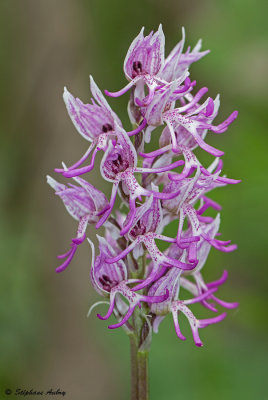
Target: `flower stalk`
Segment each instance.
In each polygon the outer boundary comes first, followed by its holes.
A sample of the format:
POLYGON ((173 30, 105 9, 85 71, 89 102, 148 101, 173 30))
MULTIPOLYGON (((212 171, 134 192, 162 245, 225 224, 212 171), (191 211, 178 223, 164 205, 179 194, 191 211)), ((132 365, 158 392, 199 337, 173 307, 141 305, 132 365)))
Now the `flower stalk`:
MULTIPOLYGON (((140 351, 138 343, 137 338, 134 334, 129 335, 130 340, 131 358, 131 400, 149 400, 149 384, 148 367, 148 363, 149 351, 140 351)), ((132 318, 135 319, 135 314, 132 318)))

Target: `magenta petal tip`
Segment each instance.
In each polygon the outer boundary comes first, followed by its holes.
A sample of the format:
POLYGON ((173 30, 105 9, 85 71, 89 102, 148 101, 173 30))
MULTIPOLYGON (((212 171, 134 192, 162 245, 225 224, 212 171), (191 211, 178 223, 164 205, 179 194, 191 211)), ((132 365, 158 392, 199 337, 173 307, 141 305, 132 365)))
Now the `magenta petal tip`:
POLYGON ((99 314, 96 314, 99 319, 101 320, 105 320, 105 318, 98 313, 99 314))

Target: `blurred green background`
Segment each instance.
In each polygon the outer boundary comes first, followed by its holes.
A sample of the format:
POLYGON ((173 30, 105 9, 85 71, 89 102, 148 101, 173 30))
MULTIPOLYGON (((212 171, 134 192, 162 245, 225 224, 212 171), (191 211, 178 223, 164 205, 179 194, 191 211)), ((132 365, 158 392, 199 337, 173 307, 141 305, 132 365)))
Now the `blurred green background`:
MULTIPOLYGON (((65 390, 66 398, 72 400, 123 400, 129 398, 129 343, 122 330, 109 331, 106 323, 94 317, 85 318, 90 305, 99 298, 89 284, 90 251, 86 243, 82 246, 70 268, 60 275, 55 274, 56 255, 65 250, 76 229, 76 222, 69 217, 62 205, 45 182, 45 177, 64 160, 69 164, 77 160, 87 145, 69 121, 62 98, 63 86, 84 101, 89 101, 89 72, 102 89, 117 90, 125 84, 122 65, 128 47, 144 24, 147 33, 162 22, 166 38, 166 55, 181 37, 181 25, 186 27, 186 46, 195 44, 199 38, 203 37, 203 49, 211 49, 211 53, 191 67, 191 76, 202 86, 209 86, 209 95, 221 94, 220 122, 235 109, 239 109, 239 118, 224 135, 208 135, 208 142, 224 151, 225 172, 230 177, 243 179, 239 185, 217 190, 212 196, 223 205, 221 232, 240 246, 236 253, 224 254, 211 250, 204 277, 217 279, 225 268, 229 270, 229 279, 218 295, 226 301, 240 301, 239 309, 228 312, 228 318, 221 324, 201 330, 204 348, 195 348, 187 323, 181 326, 189 340, 182 342, 176 337, 171 316, 167 317, 154 337, 150 359, 150 388, 152 400, 206 399, 229 400, 267 399, 266 379, 267 359, 267 191, 266 181, 268 64, 267 43, 267 1, 231 0, 214 1, 140 0, 129 2, 122 0, 0 0, 1 80, 1 114, 0 179, 1 195, 0 364, 0 399, 18 397, 4 395, 4 389, 65 390)), ((129 129, 126 110, 127 96, 109 101, 129 129)), ((91 183, 98 185, 98 176, 91 173, 91 183)), ((211 158, 203 152, 202 158, 207 164, 211 158)), ((94 229, 89 227, 89 237, 94 237, 94 229)))

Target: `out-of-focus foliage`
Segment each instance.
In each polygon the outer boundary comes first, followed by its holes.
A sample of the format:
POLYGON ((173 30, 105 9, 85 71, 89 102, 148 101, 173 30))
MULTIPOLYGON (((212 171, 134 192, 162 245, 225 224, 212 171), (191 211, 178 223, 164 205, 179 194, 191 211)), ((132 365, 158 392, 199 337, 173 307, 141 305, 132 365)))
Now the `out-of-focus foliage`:
MULTIPOLYGON (((88 73, 92 74, 101 89, 118 90, 125 82, 122 65, 128 46, 144 24, 148 32, 163 22, 167 51, 180 39, 182 24, 186 29, 186 45, 193 45, 202 36, 204 49, 210 48, 212 53, 191 67, 191 74, 197 79, 198 87, 208 86, 210 95, 221 94, 221 110, 218 123, 235 109, 239 110, 238 120, 222 135, 211 135, 208 142, 226 152, 224 159, 225 171, 229 177, 243 179, 240 185, 215 191, 213 198, 223 203, 222 226, 223 237, 230 238, 240 246, 236 252, 226 255, 212 250, 208 261, 207 278, 218 278, 224 268, 229 270, 229 279, 220 292, 220 298, 241 303, 239 310, 229 312, 227 319, 218 326, 205 328, 201 333, 205 347, 199 350, 194 346, 186 324, 181 327, 189 337, 186 343, 176 338, 171 318, 167 318, 154 337, 150 361, 151 399, 156 400, 197 399, 238 400, 265 399, 265 378, 267 351, 266 335, 267 283, 267 188, 266 184, 267 118, 267 10, 267 1, 232 0, 218 1, 137 0, 131 3, 121 0, 45 0, 2 0, 0 6, 1 143, 0 156, 1 226, 0 333, 0 398, 6 387, 45 390, 61 388, 67 392, 67 399, 124 399, 128 397, 129 383, 129 342, 122 331, 109 331, 105 324, 92 316, 86 320, 87 308, 96 300, 88 280, 90 251, 85 244, 76 261, 64 274, 55 275, 56 254, 64 249, 75 230, 75 225, 45 182, 45 173, 51 173, 61 159, 72 164, 86 148, 86 144, 76 132, 68 119, 61 96, 64 84, 85 102, 89 97, 88 73)), ((109 102, 129 128, 126 109, 127 96, 109 102)), ((203 152, 199 156, 208 163, 212 160, 203 152)), ((92 183, 98 186, 98 176, 92 173, 92 183)), ((201 316, 205 316, 204 310, 197 309, 201 316)))

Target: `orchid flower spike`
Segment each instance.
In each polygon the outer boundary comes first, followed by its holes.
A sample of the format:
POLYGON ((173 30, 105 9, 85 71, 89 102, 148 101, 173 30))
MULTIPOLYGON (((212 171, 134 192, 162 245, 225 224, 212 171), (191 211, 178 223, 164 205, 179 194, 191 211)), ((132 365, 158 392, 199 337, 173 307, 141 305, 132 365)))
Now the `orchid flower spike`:
POLYGON ((90 308, 90 312, 101 304, 109 304, 106 315, 97 314, 101 320, 107 320, 114 314, 116 322, 109 325, 110 329, 122 327, 133 337, 139 351, 147 352, 152 339, 152 332, 157 333, 159 326, 167 314, 172 314, 176 333, 180 339, 185 340, 179 324, 183 313, 190 325, 196 346, 202 346, 198 329, 222 321, 227 313, 218 311, 219 306, 229 311, 237 307, 239 303, 222 300, 214 294, 227 279, 227 270, 219 279, 207 283, 204 279, 203 270, 212 247, 224 253, 232 252, 238 247, 230 241, 221 239, 219 230, 222 210, 221 204, 211 199, 209 194, 213 190, 241 182, 223 175, 222 151, 207 144, 210 131, 216 134, 224 133, 239 114, 234 110, 227 119, 216 125, 214 121, 220 110, 220 97, 210 98, 207 87, 199 86, 190 71, 191 65, 207 54, 209 50, 201 51, 201 39, 192 50, 189 46, 184 50, 186 32, 182 28, 182 38, 165 58, 165 37, 160 23, 158 30, 145 35, 143 27, 128 49, 123 68, 128 84, 117 92, 104 92, 112 98, 130 92, 127 111, 133 127, 127 131, 90 75, 91 102, 87 104, 76 98, 65 88, 63 96, 69 116, 80 135, 90 143, 85 153, 75 164, 55 170, 71 181, 66 184, 59 183, 51 177, 47 178, 48 183, 60 198, 70 215, 79 222, 76 236, 71 240, 70 249, 58 257, 64 261, 55 271, 60 272, 65 270, 73 258, 79 245, 85 241, 88 223, 98 229, 102 227, 102 236, 97 234, 94 242, 91 229, 89 242, 91 249, 90 279, 94 290, 105 299, 96 303, 90 308), (98 151, 103 153, 97 172, 101 174, 96 187, 80 177, 96 168, 98 151), (207 311, 218 314, 206 319, 197 319, 190 306, 199 302, 207 311), (199 160, 195 151, 199 148, 212 155, 213 161, 209 166, 199 160), (101 190, 107 190, 110 194, 109 201, 101 190), (154 130, 159 139, 152 140, 154 130), (96 255, 94 243, 98 242, 96 255))

